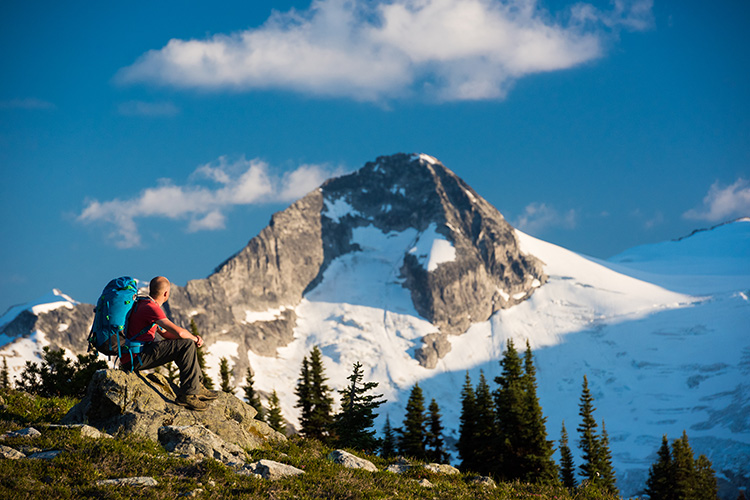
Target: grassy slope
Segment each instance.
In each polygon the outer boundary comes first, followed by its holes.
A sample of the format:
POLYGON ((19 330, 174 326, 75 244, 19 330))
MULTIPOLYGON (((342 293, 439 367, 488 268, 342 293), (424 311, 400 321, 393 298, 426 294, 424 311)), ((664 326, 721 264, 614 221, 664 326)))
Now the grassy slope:
MULTIPOLYGON (((264 458, 286 463, 304 470, 306 474, 273 482, 235 474, 231 469, 213 460, 192 460, 171 456, 159 445, 148 440, 129 437, 118 437, 114 439, 94 439, 81 437, 77 430, 62 428, 48 428, 47 424, 56 423, 76 401, 68 399, 49 399, 32 397, 20 392, 1 390, 0 394, 6 405, 0 408, 0 434, 30 426, 42 431, 42 436, 34 438, 4 438, 0 444, 24 451, 64 450, 53 460, 0 459, 0 498, 29 499, 87 498, 108 499, 172 499, 195 491, 198 498, 329 499, 376 499, 387 498, 410 499, 615 499, 589 490, 567 491, 563 488, 517 484, 500 484, 493 489, 471 483, 472 474, 440 475, 418 468, 401 475, 382 471, 377 473, 347 469, 325 459, 331 449, 316 441, 295 438, 274 447, 250 452, 252 461, 264 458), (97 486, 97 480, 151 475, 159 484, 155 487, 97 486), (417 483, 424 477, 435 486, 427 489, 417 483)), ((381 469, 389 463, 378 457, 366 457, 381 469)))

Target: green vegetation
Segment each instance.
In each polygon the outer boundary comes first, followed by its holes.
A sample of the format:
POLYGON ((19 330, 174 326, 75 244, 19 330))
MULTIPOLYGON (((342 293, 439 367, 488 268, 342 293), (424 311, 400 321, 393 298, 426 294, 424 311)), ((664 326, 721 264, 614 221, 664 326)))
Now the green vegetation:
POLYGON ((0 410, 0 428, 3 433, 33 425, 43 434, 36 438, 21 437, 5 438, 2 444, 17 449, 63 450, 61 454, 50 460, 28 459, 0 459, 0 498, 29 499, 169 499, 196 492, 198 498, 252 499, 308 499, 319 498, 357 500, 388 498, 411 499, 546 499, 611 500, 617 498, 591 489, 581 489, 572 494, 562 487, 514 483, 498 484, 496 489, 473 483, 473 474, 442 475, 417 467, 401 475, 382 471, 392 461, 375 456, 364 456, 382 470, 376 473, 347 469, 326 459, 332 449, 314 439, 291 438, 288 442, 249 452, 252 461, 268 458, 304 469, 305 475, 274 481, 239 475, 215 460, 192 460, 169 455, 158 444, 144 439, 118 436, 114 439, 94 439, 83 437, 74 429, 49 427, 45 424, 56 423, 75 401, 68 398, 45 398, 9 390, 0 390, 5 405, 0 410), (140 487, 97 485, 98 480, 150 475, 159 483, 154 487, 140 487), (417 484, 423 478, 434 486, 427 488, 417 484))

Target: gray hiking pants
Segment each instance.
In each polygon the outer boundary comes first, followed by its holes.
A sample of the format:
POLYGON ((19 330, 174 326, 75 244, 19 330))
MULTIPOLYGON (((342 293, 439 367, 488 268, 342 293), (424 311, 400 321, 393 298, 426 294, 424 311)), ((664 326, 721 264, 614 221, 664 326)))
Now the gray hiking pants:
POLYGON ((198 361, 196 342, 188 339, 176 339, 174 340, 164 340, 145 344, 139 356, 140 363, 135 361, 136 370, 142 370, 154 368, 164 365, 170 362, 175 362, 179 370, 180 378, 180 392, 186 395, 199 393, 203 378, 198 361))

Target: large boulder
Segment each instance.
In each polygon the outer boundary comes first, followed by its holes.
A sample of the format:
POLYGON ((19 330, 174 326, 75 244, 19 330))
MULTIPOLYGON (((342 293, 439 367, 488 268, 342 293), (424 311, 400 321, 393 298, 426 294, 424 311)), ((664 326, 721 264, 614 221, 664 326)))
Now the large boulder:
POLYGON ((231 394, 221 393, 218 399, 210 402, 208 410, 199 412, 190 410, 176 404, 176 387, 160 374, 131 373, 117 370, 99 370, 94 374, 85 398, 70 410, 63 419, 62 424, 80 424, 85 423, 110 434, 120 432, 146 437, 155 441, 159 441, 159 429, 164 426, 190 426, 201 425, 225 441, 246 449, 255 449, 269 441, 286 440, 285 436, 275 431, 264 422, 255 419, 256 410, 231 394))

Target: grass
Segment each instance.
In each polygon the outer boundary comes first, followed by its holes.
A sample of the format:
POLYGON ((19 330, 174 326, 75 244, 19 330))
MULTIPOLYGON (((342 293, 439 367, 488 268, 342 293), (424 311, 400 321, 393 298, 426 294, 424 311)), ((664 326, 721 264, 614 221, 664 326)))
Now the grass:
POLYGON ((0 433, 33 426, 42 432, 42 436, 4 438, 0 444, 24 451, 62 450, 61 454, 50 460, 26 459, 0 459, 0 498, 29 499, 173 499, 193 493, 199 498, 248 499, 316 499, 369 500, 390 498, 435 500, 512 499, 610 500, 617 498, 589 489, 579 489, 572 492, 560 487, 506 483, 490 488, 472 483, 473 474, 441 475, 417 467, 401 475, 382 471, 390 462, 376 456, 367 456, 381 471, 376 473, 347 469, 326 459, 332 449, 316 441, 297 438, 263 449, 249 451, 251 461, 268 459, 292 465, 305 471, 304 475, 273 481, 236 474, 233 470, 214 460, 193 460, 171 456, 159 445, 149 440, 130 436, 118 436, 114 439, 94 439, 82 437, 76 429, 47 427, 58 421, 76 401, 67 399, 39 398, 15 391, 1 390, 0 395, 6 403, 0 410, 0 433), (141 487, 97 485, 97 480, 150 475, 160 484, 154 487, 141 487), (417 482, 426 478, 434 487, 426 489, 417 482))

